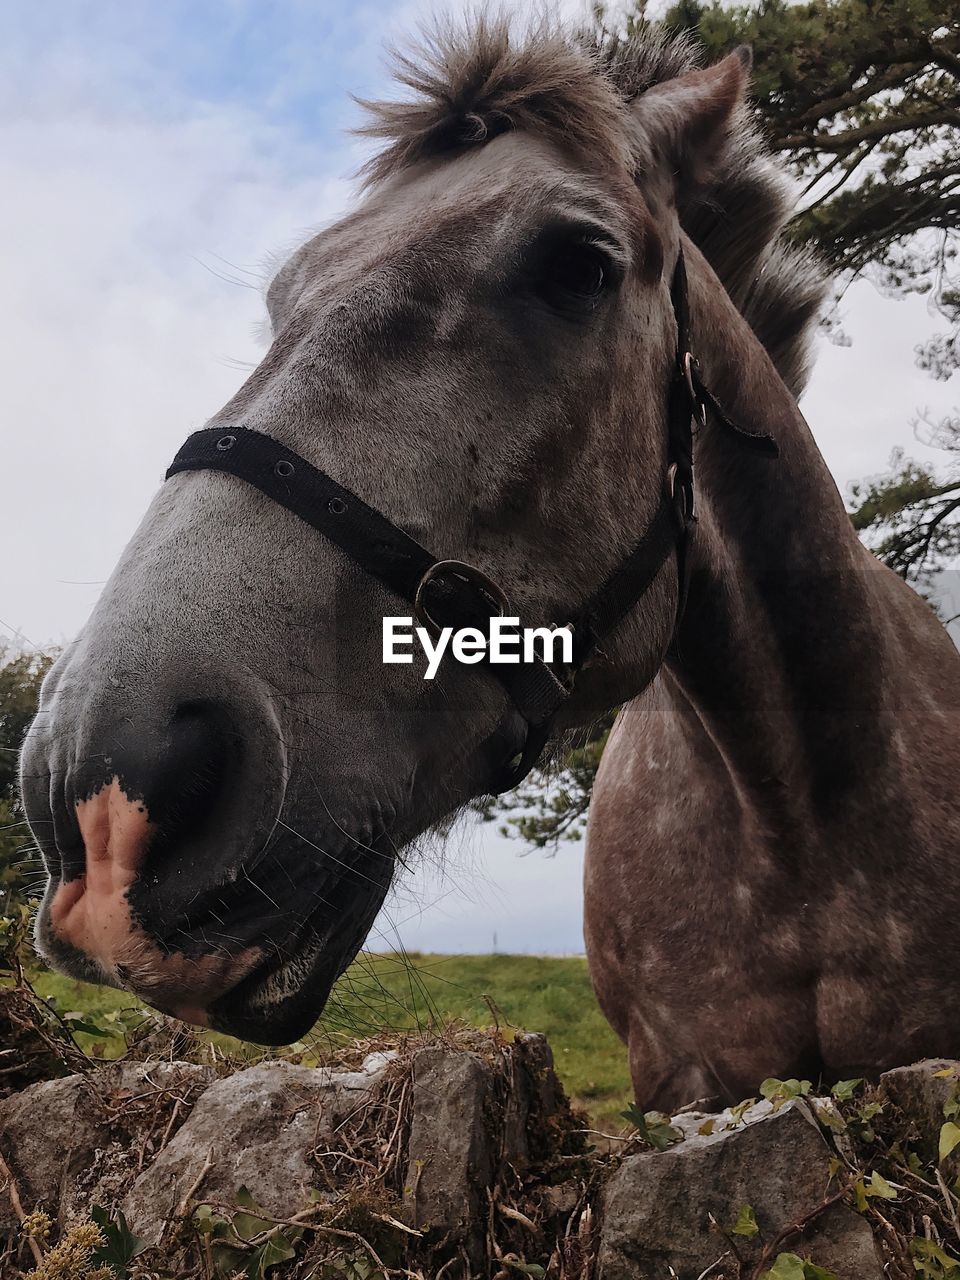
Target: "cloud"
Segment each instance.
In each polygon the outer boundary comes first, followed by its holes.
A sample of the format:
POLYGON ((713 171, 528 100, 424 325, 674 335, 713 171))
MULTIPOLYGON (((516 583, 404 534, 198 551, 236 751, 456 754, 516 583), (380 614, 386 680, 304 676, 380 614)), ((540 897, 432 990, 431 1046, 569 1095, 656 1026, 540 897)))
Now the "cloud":
POLYGON ((883 298, 868 281, 860 281, 849 289, 840 308, 843 328, 853 341, 849 347, 834 345, 822 336, 817 339, 815 372, 801 404, 819 446, 842 491, 854 480, 886 470, 893 449, 904 446, 908 453, 941 468, 945 455, 915 439, 911 425, 920 412, 928 411, 935 417, 945 415, 960 399, 957 374, 948 382, 936 382, 915 366, 914 347, 942 327, 943 319, 930 313, 923 299, 914 294, 902 299, 883 298))
POLYGON ((554 856, 525 848, 521 842, 500 836, 494 828, 468 818, 461 821, 446 842, 443 854, 419 858, 411 871, 401 872, 367 944, 370 950, 395 950, 400 941, 407 950, 486 954, 492 950, 508 953, 582 952, 582 887, 584 843, 567 841, 554 856))
POLYGON ((258 291, 268 266, 348 205, 363 146, 345 133, 359 115, 348 94, 378 94, 387 89, 383 42, 409 35, 433 10, 431 3, 322 5, 306 0, 224 0, 201 7, 179 0, 160 6, 101 0, 43 6, 15 4, 4 11, 0 33, 0 234, 7 249, 0 340, 5 358, 0 405, 5 432, 4 526, 15 533, 18 555, 6 574, 0 617, 38 645, 69 638, 80 627, 179 442, 227 399, 263 350, 257 336, 264 315, 258 291))
POLYGON ((282 171, 273 132, 235 112, 209 110, 182 125, 64 120, 58 128, 22 121, 0 127, 0 185, 7 194, 0 210, 0 236, 8 247, 0 341, 5 356, 1 410, 11 438, 5 445, 4 521, 18 536, 17 580, 6 588, 4 608, 38 642, 76 629, 96 592, 65 587, 63 579, 104 579, 180 440, 231 394, 241 376, 233 362, 256 362, 259 350, 253 332, 263 313, 259 292, 262 265, 273 250, 301 239, 308 225, 329 217, 345 205, 347 188, 334 169, 307 179, 282 171))
POLYGON ((0 112, 0 236, 7 247, 0 338, 4 359, 0 404, 5 429, 3 512, 6 529, 15 531, 18 553, 6 579, 1 616, 39 644, 71 635, 79 627, 179 443, 229 396, 262 349, 255 334, 264 314, 259 291, 266 263, 345 207, 351 188, 344 175, 357 165, 354 145, 331 127, 325 140, 314 139, 234 100, 192 98, 174 76, 165 100, 157 102, 157 36, 151 31, 127 47, 125 61, 109 44, 88 50, 91 33, 78 24, 72 45, 61 36, 42 60, 30 64, 31 32, 21 33, 18 75, 29 80, 16 109, 0 112), (140 94, 131 67, 146 86, 140 94))

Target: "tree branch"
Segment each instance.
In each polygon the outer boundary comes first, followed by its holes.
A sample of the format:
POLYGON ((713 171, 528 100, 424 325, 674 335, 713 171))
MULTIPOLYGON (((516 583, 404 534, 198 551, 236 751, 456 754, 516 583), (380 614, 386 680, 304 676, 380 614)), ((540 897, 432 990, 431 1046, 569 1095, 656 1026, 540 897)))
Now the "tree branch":
POLYGON ((924 69, 922 61, 907 68, 900 64, 891 67, 858 88, 852 89, 830 99, 825 99, 793 118, 796 125, 815 124, 822 119, 833 117, 841 112, 862 104, 877 93, 894 86, 902 84, 909 76, 920 73, 924 69))
POLYGON ((939 126, 953 125, 960 126, 960 111, 952 108, 946 108, 936 111, 908 116, 887 116, 865 125, 832 134, 827 133, 813 134, 795 133, 773 139, 771 145, 778 150, 841 152, 851 149, 865 141, 893 136, 900 133, 915 132, 939 126))
POLYGON ((932 60, 943 69, 956 76, 960 76, 960 57, 952 48, 931 41, 930 47, 932 60))

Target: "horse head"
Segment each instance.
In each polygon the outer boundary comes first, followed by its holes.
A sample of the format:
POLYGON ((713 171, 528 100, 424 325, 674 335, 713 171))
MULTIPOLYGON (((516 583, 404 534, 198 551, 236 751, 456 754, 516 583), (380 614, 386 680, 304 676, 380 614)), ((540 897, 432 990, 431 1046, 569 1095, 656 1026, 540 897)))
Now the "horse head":
MULTIPOLYGON (((677 323, 670 290, 681 242, 681 222, 729 156, 749 72, 743 51, 703 70, 692 66, 685 45, 627 45, 607 60, 594 46, 544 29, 520 40, 492 20, 463 35, 446 35, 402 72, 415 94, 406 102, 373 105, 369 132, 385 139, 356 208, 297 250, 268 287, 271 344, 258 368, 208 425, 226 437, 240 429, 262 433, 337 481, 438 557, 468 562, 502 588, 519 617, 538 626, 571 616, 626 557, 663 502, 667 454, 664 399, 675 370, 677 323)), ((383 665, 382 620, 410 608, 340 548, 236 474, 180 470, 159 489, 84 629, 52 668, 22 761, 25 804, 51 879, 36 924, 39 952, 70 975, 124 987, 168 1013, 265 1043, 290 1042, 309 1026, 364 939, 390 884, 398 850, 490 786, 489 744, 516 712, 490 672, 446 660, 436 680, 423 680, 423 664, 383 665)), ((673 631, 679 589, 675 558, 665 557, 636 607, 613 630, 551 727, 557 734, 637 695, 656 674, 673 631)))

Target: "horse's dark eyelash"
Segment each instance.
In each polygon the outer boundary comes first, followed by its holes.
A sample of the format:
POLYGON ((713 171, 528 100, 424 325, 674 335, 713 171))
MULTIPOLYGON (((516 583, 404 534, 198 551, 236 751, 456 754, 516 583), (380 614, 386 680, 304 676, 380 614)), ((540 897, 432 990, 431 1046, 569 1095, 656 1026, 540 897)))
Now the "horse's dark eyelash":
POLYGON ((548 262, 551 254, 564 247, 576 246, 593 250, 602 260, 611 284, 618 285, 626 274, 628 264, 624 261, 622 251, 607 238, 591 232, 578 232, 577 228, 558 226, 541 232, 534 238, 519 247, 515 260, 515 273, 518 280, 527 277, 548 262))
POLYGON ((605 263, 609 266, 621 277, 626 273, 629 264, 618 245, 606 238, 593 235, 579 242, 586 247, 593 249, 604 259, 605 263))

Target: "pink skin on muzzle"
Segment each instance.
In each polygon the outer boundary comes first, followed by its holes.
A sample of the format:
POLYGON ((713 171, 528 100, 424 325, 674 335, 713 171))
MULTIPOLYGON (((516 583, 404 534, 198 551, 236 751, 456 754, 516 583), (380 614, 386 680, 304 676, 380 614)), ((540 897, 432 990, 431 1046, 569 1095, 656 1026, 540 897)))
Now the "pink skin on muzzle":
POLYGON ((253 946, 234 956, 216 952, 200 957, 164 950, 133 918, 126 894, 135 881, 154 830, 143 802, 129 799, 116 777, 87 800, 76 803, 76 814, 86 854, 86 873, 59 886, 50 904, 50 926, 58 938, 99 963, 118 983, 159 1008, 189 1023, 207 1025, 207 1006, 238 983, 263 959, 263 950, 253 946))

